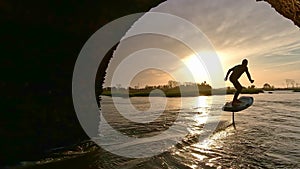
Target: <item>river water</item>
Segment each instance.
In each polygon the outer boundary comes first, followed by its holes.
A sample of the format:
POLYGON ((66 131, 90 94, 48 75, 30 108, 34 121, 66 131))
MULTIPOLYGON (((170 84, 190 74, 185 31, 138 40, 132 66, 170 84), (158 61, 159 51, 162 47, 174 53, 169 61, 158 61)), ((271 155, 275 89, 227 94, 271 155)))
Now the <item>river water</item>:
POLYGON ((102 97, 101 106, 103 116, 102 119, 106 119, 108 123, 101 122, 99 126, 100 138, 97 142, 102 145, 98 146, 88 141, 68 150, 58 151, 48 158, 35 162, 24 162, 20 165, 12 168, 82 168, 86 169, 93 168, 144 168, 148 169, 157 168, 253 168, 300 168, 300 93, 289 91, 275 91, 271 94, 267 93, 251 95, 254 99, 254 104, 244 111, 235 113, 235 130, 232 124, 232 113, 221 111, 223 103, 232 99, 232 95, 220 96, 204 96, 185 98, 166 98, 154 97, 150 99, 146 97, 135 97, 129 99, 135 108, 146 115, 142 115, 124 114, 125 118, 116 112, 119 105, 126 105, 125 98, 119 98, 114 101, 111 97, 102 97), (166 102, 166 106, 163 112, 156 111, 162 108, 158 106, 155 110, 149 110, 151 103, 154 107, 166 102), (112 130, 117 131, 120 135, 106 139, 109 134, 114 135, 112 130), (123 135, 134 140, 122 139, 123 135))

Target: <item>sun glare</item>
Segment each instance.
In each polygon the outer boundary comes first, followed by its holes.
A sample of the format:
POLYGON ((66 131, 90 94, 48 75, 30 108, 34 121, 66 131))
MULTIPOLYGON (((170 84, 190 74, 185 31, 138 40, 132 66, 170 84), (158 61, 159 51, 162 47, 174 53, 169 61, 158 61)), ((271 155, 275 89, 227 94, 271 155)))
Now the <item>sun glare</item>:
POLYGON ((183 59, 184 64, 185 64, 192 74, 194 78, 196 83, 201 83, 205 81, 207 82, 210 81, 209 77, 204 65, 203 65, 201 61, 198 57, 199 56, 193 55, 191 55, 183 59))

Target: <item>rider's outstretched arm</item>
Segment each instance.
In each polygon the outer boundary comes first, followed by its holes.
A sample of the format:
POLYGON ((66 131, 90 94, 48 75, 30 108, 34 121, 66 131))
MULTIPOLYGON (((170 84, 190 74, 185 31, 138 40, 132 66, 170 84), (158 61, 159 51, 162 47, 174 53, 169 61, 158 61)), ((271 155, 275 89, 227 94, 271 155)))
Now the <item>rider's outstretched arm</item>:
POLYGON ((255 80, 252 80, 251 76, 247 68, 246 73, 248 78, 251 83, 255 82, 253 81, 255 80))

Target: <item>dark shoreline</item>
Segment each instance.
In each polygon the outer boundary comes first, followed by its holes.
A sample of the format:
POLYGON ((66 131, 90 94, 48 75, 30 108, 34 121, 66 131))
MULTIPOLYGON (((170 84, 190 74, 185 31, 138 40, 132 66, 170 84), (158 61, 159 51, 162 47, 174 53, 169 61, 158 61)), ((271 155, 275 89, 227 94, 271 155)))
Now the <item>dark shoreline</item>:
MULTIPOLYGON (((204 96, 223 95, 231 95, 235 93, 235 89, 230 89, 225 91, 224 89, 213 89, 211 90, 199 91, 199 94, 198 94, 194 92, 184 92, 183 96, 180 92, 181 91, 165 91, 161 90, 165 93, 156 93, 152 94, 151 91, 153 90, 141 91, 133 92, 129 92, 129 96, 128 94, 128 90, 116 90, 113 95, 113 96, 112 95, 111 91, 107 91, 107 90, 102 92, 101 96, 105 96, 116 97, 149 97, 151 94, 151 97, 191 97, 204 96)), ((256 89, 243 89, 241 93, 242 94, 255 94, 264 93, 264 90, 262 89, 258 89, 254 88, 256 89)))
MULTIPOLYGON (((199 95, 196 94, 192 92, 188 93, 188 92, 181 96, 181 93, 177 91, 178 92, 174 92, 164 91, 164 94, 160 93, 155 94, 151 94, 151 97, 188 97, 205 96, 224 95, 232 95, 235 93, 235 89, 230 89, 225 91, 224 89, 213 89, 211 90, 199 91, 199 95)), ((123 91, 116 91, 114 94, 114 96, 112 96, 111 91, 103 91, 103 92, 100 96, 120 97, 145 97, 149 97, 150 94, 152 90, 137 92, 133 92, 129 93, 129 96, 128 95, 128 90, 126 93, 126 90, 121 90, 123 91)), ((296 89, 285 88, 281 88, 269 90, 267 90, 260 88, 254 88, 249 89, 243 89, 241 93, 242 94, 251 94, 268 93, 272 93, 275 91, 285 91, 300 92, 300 89, 296 88, 296 89)))

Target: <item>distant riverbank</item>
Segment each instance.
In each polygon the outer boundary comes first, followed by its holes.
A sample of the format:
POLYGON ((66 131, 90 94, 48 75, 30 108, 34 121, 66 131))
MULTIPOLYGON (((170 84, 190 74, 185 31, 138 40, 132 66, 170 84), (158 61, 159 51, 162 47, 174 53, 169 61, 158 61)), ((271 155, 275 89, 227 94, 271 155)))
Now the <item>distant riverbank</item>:
MULTIPOLYGON (((178 88, 173 88, 175 89, 159 89, 159 91, 156 89, 146 89, 148 90, 142 89, 134 89, 128 90, 124 89, 118 90, 119 89, 107 90, 103 90, 102 94, 100 94, 105 96, 124 97, 149 97, 149 95, 154 96, 161 97, 159 96, 174 97, 185 97, 202 96, 221 95, 230 94, 234 94, 236 90, 232 88, 228 89, 216 89, 202 90, 198 90, 198 92, 194 90, 183 90, 183 92, 179 92, 182 91, 178 88)), ((244 88, 241 93, 244 94, 255 94, 264 93, 264 89, 254 88, 244 88)))
POLYGON ((293 92, 300 92, 300 89, 294 89, 293 92))

